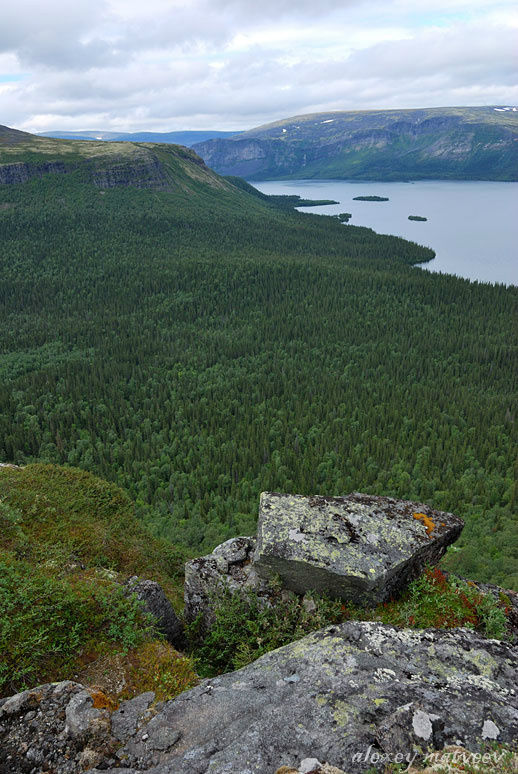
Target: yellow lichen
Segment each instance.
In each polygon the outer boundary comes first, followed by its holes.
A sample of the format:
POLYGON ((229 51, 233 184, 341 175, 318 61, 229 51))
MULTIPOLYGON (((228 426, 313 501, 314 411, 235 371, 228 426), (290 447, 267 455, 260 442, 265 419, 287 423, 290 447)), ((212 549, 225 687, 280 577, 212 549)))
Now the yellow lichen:
POLYGON ((414 519, 422 521, 426 529, 427 534, 430 538, 432 533, 436 526, 432 519, 423 513, 416 512, 412 515, 414 519))

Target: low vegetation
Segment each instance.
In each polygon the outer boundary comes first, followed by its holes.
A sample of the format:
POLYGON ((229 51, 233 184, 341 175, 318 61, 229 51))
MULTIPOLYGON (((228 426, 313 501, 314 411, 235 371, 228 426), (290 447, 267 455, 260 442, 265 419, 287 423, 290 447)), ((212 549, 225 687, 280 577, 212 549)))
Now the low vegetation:
POLYGON ((136 598, 125 593, 123 583, 130 575, 137 574, 156 579, 164 585, 173 601, 179 602, 182 593, 183 555, 170 544, 153 538, 135 520, 132 503, 119 488, 82 471, 46 465, 33 465, 23 469, 0 468, 0 696, 12 693, 29 685, 67 678, 82 671, 87 663, 102 659, 109 661, 128 659, 128 668, 150 659, 154 652, 156 667, 147 681, 126 675, 125 682, 145 691, 143 685, 157 682, 174 689, 176 679, 182 686, 189 673, 192 680, 194 674, 189 664, 179 662, 176 652, 164 659, 164 645, 154 628, 154 622, 144 614, 136 598), (158 645, 162 648, 160 659, 155 655, 158 645))
POLYGON ((482 594, 474 585, 451 576, 447 577, 437 568, 428 568, 422 576, 411 584, 401 599, 385 603, 371 609, 360 608, 316 594, 308 594, 302 599, 295 594, 283 592, 280 582, 272 583, 270 607, 254 593, 234 594, 224 591, 214 599, 215 625, 206 635, 200 638, 197 621, 191 627, 192 653, 200 675, 210 676, 242 667, 269 651, 289 643, 325 626, 351 620, 375 620, 387 624, 412 628, 451 628, 461 626, 474 629, 487 636, 503 639, 507 636, 507 624, 508 600, 482 594))

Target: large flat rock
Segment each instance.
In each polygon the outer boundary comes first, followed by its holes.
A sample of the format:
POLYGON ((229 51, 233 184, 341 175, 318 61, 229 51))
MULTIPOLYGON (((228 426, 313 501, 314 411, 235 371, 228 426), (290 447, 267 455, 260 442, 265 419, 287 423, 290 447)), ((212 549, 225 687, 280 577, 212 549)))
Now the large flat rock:
POLYGON ((266 655, 241 670, 208 680, 164 705, 149 722, 144 725, 114 754, 119 763, 107 769, 114 774, 145 772, 149 774, 274 774, 279 766, 295 767, 303 758, 316 758, 350 774, 362 774, 367 770, 385 771, 384 761, 421 759, 427 753, 453 743, 479 753, 482 741, 512 742, 518 738, 518 698, 516 692, 517 649, 502 642, 487 640, 466 629, 416 631, 399 629, 373 622, 352 622, 329 627, 266 655), (367 762, 376 760, 380 763, 371 767, 367 762))
POLYGON ((424 504, 356 493, 340 497, 290 495, 264 492, 260 499, 257 544, 253 559, 254 567, 264 579, 279 575, 285 587, 301 594, 311 589, 358 604, 374 605, 395 596, 412 580, 421 574, 426 564, 436 564, 450 544, 457 539, 464 525, 460 518, 450 513, 435 510, 424 504))

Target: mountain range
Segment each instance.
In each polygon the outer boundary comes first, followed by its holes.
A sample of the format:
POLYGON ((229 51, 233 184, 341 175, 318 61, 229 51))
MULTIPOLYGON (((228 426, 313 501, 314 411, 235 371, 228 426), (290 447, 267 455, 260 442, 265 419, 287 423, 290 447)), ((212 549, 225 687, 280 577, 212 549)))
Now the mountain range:
POLYGON ((93 131, 53 131, 41 133, 38 136, 56 139, 83 140, 100 140, 112 142, 126 141, 133 142, 148 142, 183 145, 189 147, 196 143, 207 141, 216 138, 226 139, 236 134, 236 132, 228 131, 214 131, 210 130, 190 131, 175 131, 162 133, 158 132, 140 132, 130 133, 99 130, 93 131))
POLYGON ((318 113, 293 117, 262 126, 229 138, 215 138, 195 145, 196 152, 218 173, 245 177, 249 180, 302 178, 378 180, 454 179, 518 181, 518 113, 516 108, 488 107, 452 107, 408 110, 379 110, 318 113))

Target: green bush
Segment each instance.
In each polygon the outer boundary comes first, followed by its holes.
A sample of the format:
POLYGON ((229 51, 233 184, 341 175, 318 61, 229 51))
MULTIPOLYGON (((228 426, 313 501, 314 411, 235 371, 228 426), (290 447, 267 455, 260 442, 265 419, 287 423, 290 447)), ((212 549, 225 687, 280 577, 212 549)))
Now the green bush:
POLYGON ((22 561, 11 563, 2 560, 0 564, 0 695, 20 690, 34 683, 69 676, 76 659, 82 650, 115 642, 123 650, 137 646, 152 632, 150 621, 142 612, 141 606, 136 598, 123 596, 122 588, 95 575, 62 577, 22 561))
POLYGON ((359 608, 312 593, 302 599, 294 594, 282 594, 279 582, 271 584, 271 605, 269 606, 255 593, 232 594, 228 589, 222 591, 213 599, 214 624, 210 631, 200 638, 199 631, 199 620, 192 625, 189 632, 198 673, 203 676, 210 676, 242 667, 269 651, 289 643, 325 626, 350 620, 377 620, 387 624, 415 628, 450 628, 462 626, 475 629, 486 636, 503 639, 507 636, 507 621, 504 600, 496 600, 491 594, 481 594, 475 586, 451 576, 447 577, 437 568, 428 568, 423 575, 412 583, 401 599, 381 604, 374 608, 359 608), (315 605, 307 605, 309 599, 315 605))
POLYGON ((201 641, 197 641, 199 620, 190 627, 189 635, 194 643, 193 650, 198 673, 204 677, 241 668, 267 652, 287 644, 329 624, 343 620, 343 606, 341 602, 311 594, 306 595, 306 600, 311 599, 316 605, 315 610, 306 609, 302 600, 293 594, 281 594, 279 584, 271 584, 271 606, 265 605, 264 600, 252 591, 241 594, 233 594, 225 588, 214 600, 215 624, 201 641))

